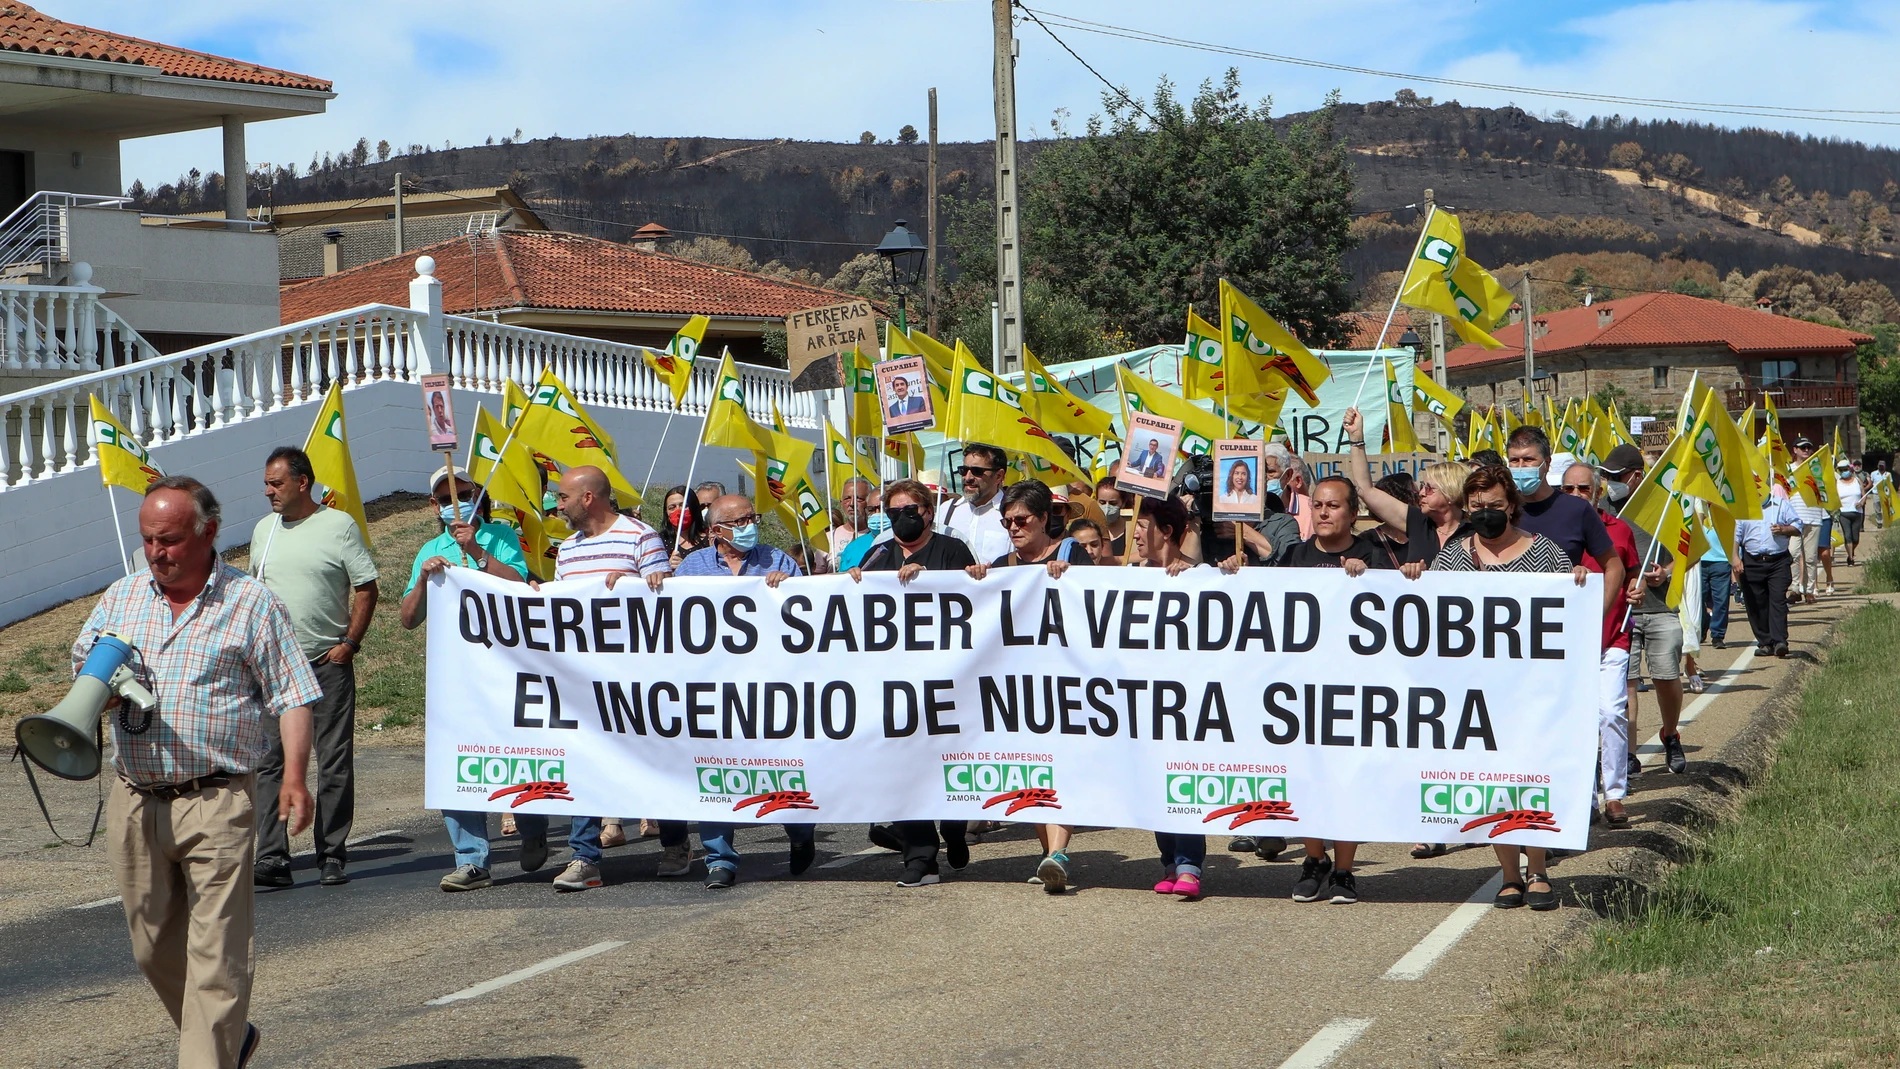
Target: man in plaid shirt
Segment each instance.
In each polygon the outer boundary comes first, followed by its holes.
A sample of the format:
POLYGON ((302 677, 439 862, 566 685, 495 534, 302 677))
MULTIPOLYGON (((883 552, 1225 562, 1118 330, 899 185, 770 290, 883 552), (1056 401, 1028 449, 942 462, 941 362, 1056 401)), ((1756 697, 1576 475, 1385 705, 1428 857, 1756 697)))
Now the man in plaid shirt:
POLYGON ((117 781, 108 797, 108 840, 135 958, 180 1031, 179 1066, 243 1067, 257 1047, 258 1031, 247 1019, 253 972, 254 771, 266 752, 263 716, 278 716, 286 760, 278 807, 295 835, 309 825, 313 803, 305 783, 312 731, 310 706, 323 695, 297 641, 287 609, 262 583, 220 561, 215 548, 220 506, 209 490, 193 478, 171 475, 152 484, 140 509, 139 522, 148 569, 117 581, 105 591, 71 650, 75 675, 100 635, 113 632, 135 649, 130 668, 159 702, 148 721, 126 712, 111 717, 117 781))

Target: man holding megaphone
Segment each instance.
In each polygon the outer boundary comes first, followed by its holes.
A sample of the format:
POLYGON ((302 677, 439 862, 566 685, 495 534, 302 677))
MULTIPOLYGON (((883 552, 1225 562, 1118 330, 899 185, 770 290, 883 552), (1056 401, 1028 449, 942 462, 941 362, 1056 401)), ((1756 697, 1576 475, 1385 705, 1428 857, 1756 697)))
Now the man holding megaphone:
MULTIPOLYGON (((52 745, 61 752, 89 746, 99 714, 111 713, 115 783, 109 791, 107 835, 135 958, 180 1031, 179 1067, 242 1067, 256 1049, 260 1033, 247 1019, 253 974, 255 769, 266 754, 265 717, 277 716, 285 753, 279 810, 295 835, 310 824, 313 800, 305 784, 312 729, 311 706, 323 696, 283 603, 260 582, 220 560, 215 548, 220 506, 206 486, 187 476, 169 476, 152 483, 139 511, 139 526, 148 569, 114 582, 99 600, 73 647, 75 674, 118 676, 117 686, 75 685, 74 696, 46 715, 66 728, 52 745), (82 694, 91 696, 89 709, 68 708, 82 694), (111 670, 120 659, 137 685, 111 670)), ((22 735, 23 747, 44 766, 70 776, 87 762, 60 764, 58 753, 37 754, 22 735)))

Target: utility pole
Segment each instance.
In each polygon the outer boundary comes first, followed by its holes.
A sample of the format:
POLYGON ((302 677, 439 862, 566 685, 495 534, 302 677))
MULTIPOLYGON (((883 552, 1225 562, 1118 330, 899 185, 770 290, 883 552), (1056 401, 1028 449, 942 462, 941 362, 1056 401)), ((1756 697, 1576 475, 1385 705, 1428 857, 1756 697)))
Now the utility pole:
POLYGON ((1525 390, 1527 397, 1534 388, 1535 362, 1533 347, 1534 321, 1533 282, 1527 264, 1521 281, 1523 313, 1522 317, 1525 390))
POLYGON ((394 177, 394 206, 395 254, 399 256, 406 250, 404 228, 402 175, 399 171, 394 177))
MULTIPOLYGON (((1440 313, 1432 313, 1430 318, 1429 339, 1432 363, 1432 373, 1435 383, 1448 391, 1444 329, 1444 320, 1440 313)), ((1438 426, 1438 450, 1441 456, 1449 457, 1449 444, 1452 431, 1443 421, 1435 421, 1438 426)), ((1434 190, 1428 187, 1423 193, 1424 217, 1429 217, 1435 203, 1434 190)))
POLYGON ((1022 335, 1021 268, 1017 186, 1016 140, 1016 116, 1014 74, 1017 43, 1013 35, 1011 0, 992 0, 994 39, 996 135, 995 150, 997 306, 998 310, 997 348, 993 352, 993 368, 999 373, 1014 372, 1021 367, 1022 335))
POLYGON ((928 332, 934 337, 938 333, 937 310, 938 238, 938 128, 937 89, 933 87, 928 90, 928 122, 926 256, 925 318, 928 332))

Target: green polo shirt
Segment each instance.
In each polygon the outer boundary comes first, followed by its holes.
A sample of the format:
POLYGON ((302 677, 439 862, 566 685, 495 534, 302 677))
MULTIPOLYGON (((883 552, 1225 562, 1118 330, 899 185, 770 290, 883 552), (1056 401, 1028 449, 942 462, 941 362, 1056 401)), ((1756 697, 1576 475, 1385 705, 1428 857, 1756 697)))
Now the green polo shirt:
MULTIPOLYGON (((528 576, 528 569, 517 533, 513 527, 503 523, 491 521, 481 525, 475 536, 477 545, 490 556, 519 573, 525 581, 528 576)), ((423 545, 414 559, 405 595, 414 588, 419 579, 424 562, 435 556, 445 557, 454 567, 463 565, 463 550, 446 529, 436 537, 423 545)))

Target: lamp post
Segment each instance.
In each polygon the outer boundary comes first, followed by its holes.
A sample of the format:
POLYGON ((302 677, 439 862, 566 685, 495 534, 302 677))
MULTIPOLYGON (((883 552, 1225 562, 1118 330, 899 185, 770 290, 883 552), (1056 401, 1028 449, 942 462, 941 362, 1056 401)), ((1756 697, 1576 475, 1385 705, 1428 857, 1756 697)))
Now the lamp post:
POLYGON ((920 279, 928 247, 918 236, 907 228, 906 220, 898 219, 893 230, 886 234, 875 250, 884 259, 889 283, 896 292, 898 309, 897 324, 900 331, 907 333, 906 297, 909 290, 920 279))

